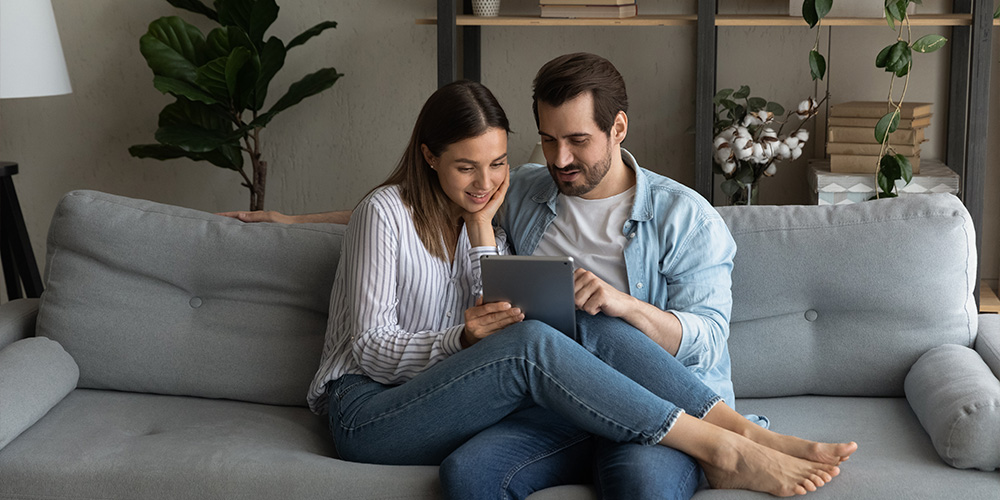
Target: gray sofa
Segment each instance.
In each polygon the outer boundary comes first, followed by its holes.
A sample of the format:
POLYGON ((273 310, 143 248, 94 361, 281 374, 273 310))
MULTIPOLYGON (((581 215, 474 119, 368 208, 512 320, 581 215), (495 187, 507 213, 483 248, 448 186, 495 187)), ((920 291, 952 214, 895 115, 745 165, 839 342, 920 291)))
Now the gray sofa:
MULTIPOLYGON (((0 499, 439 499, 436 467, 388 467, 339 461, 323 420, 305 409, 305 393, 318 361, 343 227, 329 225, 251 225, 197 211, 81 190, 67 195, 56 210, 48 239, 45 292, 40 300, 18 300, 0 305, 0 499)), ((839 207, 749 207, 720 209, 739 244, 734 273, 731 348, 738 411, 767 415, 776 430, 818 440, 857 440, 861 449, 844 465, 842 475, 811 496, 818 498, 1000 498, 1000 320, 977 315, 972 297, 976 262, 972 224, 962 204, 951 195, 928 195, 839 207)), ((597 498, 590 486, 565 486, 536 493, 531 499, 597 498)), ((755 493, 701 490, 695 498, 766 497, 755 493)))

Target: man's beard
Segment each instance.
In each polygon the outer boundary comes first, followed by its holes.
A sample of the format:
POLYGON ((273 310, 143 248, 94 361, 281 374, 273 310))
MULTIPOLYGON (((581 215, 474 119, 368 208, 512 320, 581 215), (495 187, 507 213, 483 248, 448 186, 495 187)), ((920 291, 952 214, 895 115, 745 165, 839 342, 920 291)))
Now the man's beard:
POLYGON ((611 154, 610 147, 607 156, 600 162, 589 168, 583 166, 577 163, 570 164, 564 169, 558 169, 552 165, 548 165, 549 171, 559 190, 563 195, 570 196, 581 196, 590 192, 600 183, 609 171, 611 162, 611 154), (568 183, 562 182, 558 179, 557 170, 579 170, 584 184, 568 183))

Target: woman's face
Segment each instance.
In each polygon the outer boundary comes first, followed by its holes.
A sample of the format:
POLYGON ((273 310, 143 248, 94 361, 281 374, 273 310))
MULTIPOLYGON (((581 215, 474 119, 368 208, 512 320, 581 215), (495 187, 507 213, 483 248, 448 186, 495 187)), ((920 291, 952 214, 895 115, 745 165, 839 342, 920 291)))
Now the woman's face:
POLYGON ((425 146, 423 149, 425 158, 436 171, 442 188, 451 201, 464 211, 475 213, 482 209, 501 185, 508 173, 507 152, 507 132, 499 128, 491 128, 481 135, 463 140, 447 146, 440 157, 434 157, 425 146))

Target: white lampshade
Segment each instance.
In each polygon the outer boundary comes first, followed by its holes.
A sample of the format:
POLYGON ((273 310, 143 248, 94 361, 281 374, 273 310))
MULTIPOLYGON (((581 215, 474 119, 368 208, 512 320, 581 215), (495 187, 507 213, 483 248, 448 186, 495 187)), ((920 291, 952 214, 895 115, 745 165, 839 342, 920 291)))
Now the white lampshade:
POLYGON ((53 11, 50 0, 0 0, 0 98, 35 97, 66 94, 72 91, 53 11))

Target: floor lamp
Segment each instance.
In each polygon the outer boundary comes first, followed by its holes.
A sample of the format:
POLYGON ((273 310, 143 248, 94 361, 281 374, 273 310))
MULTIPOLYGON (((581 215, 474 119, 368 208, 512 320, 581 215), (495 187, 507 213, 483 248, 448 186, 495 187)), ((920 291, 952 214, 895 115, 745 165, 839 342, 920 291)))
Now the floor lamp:
MULTIPOLYGON (((66 94, 71 92, 70 82, 50 0, 0 0, 0 99, 27 98, 66 94)), ((0 259, 9 300, 22 297, 22 287, 26 297, 39 297, 42 291, 42 284, 11 176, 18 172, 18 164, 13 162, 0 162, 0 259)))

